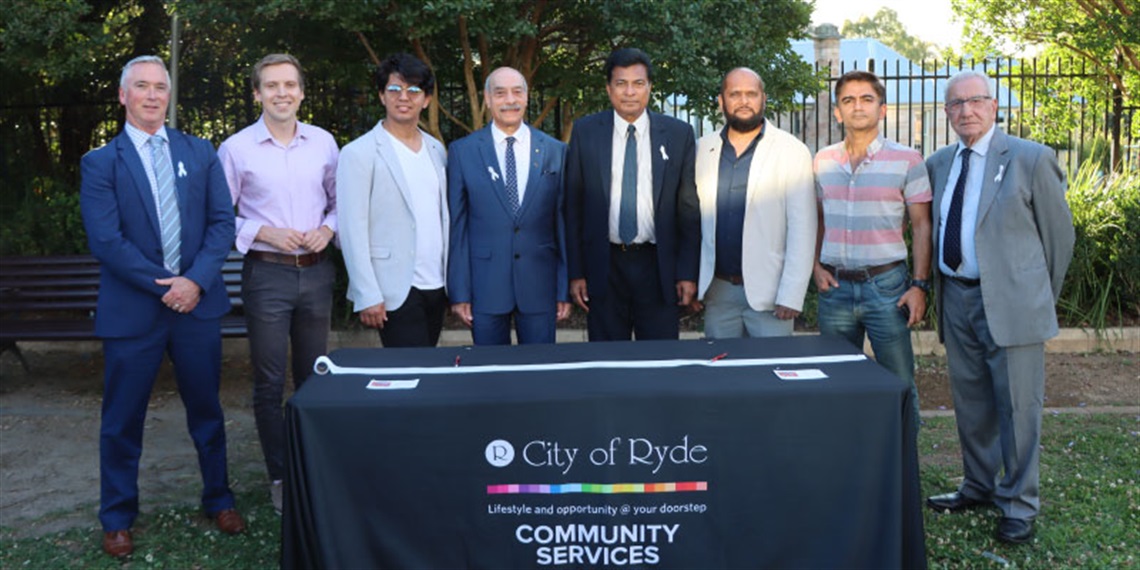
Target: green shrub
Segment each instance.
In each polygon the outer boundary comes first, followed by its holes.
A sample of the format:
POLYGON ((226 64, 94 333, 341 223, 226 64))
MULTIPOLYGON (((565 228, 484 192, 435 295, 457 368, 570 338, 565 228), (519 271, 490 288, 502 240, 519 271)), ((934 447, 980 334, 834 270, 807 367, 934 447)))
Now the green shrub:
POLYGON ((1067 198, 1072 213, 1076 236, 1073 259, 1068 271, 1058 308, 1063 325, 1102 329, 1107 326, 1133 323, 1140 315, 1140 173, 1133 171, 1121 173, 1103 173, 1094 159, 1085 162, 1069 183, 1067 198))
POLYGON ((10 211, 4 212, 0 230, 0 255, 33 255, 74 254, 87 252, 86 236, 80 211, 78 190, 61 181, 46 177, 38 177, 33 180, 32 186, 10 211))

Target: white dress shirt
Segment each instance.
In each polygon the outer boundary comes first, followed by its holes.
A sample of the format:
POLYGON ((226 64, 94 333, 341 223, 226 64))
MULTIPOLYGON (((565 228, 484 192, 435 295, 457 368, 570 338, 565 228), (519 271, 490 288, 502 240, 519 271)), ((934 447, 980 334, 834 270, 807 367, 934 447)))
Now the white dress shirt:
MULTIPOLYGON (((632 124, 636 127, 637 149, 637 218, 638 232, 633 243, 655 243, 652 168, 652 152, 648 111, 644 111, 632 124)), ((609 239, 611 243, 620 244, 619 231, 623 175, 627 134, 629 123, 618 115, 615 110, 611 171, 611 194, 609 218, 609 239)))
POLYGON ((506 134, 492 122, 491 131, 500 171, 503 175, 504 185, 506 180, 506 151, 507 145, 506 138, 511 135, 516 139, 513 148, 515 158, 519 205, 522 206, 529 175, 529 162, 531 138, 529 128, 525 123, 521 124, 513 135, 506 134))
MULTIPOLYGON (((964 190, 961 221, 962 225, 961 246, 962 263, 958 271, 948 267, 942 259, 941 251, 938 255, 939 270, 942 274, 970 279, 979 279, 979 271, 976 252, 975 234, 980 196, 984 180, 985 168, 988 149, 994 133, 995 125, 971 147, 970 166, 964 190)), ((940 204, 939 233, 939 244, 945 244, 945 236, 946 222, 953 194, 961 169, 961 160, 960 155, 965 146, 960 141, 948 176, 940 204)))

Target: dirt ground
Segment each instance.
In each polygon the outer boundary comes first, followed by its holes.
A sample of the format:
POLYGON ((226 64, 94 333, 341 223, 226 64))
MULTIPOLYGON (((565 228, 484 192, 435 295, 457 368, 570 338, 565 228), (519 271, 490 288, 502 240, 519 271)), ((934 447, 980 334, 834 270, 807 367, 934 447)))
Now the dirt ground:
MULTIPOLYGON (((99 487, 98 448, 99 415, 102 386, 102 360, 99 353, 57 352, 29 354, 32 373, 26 373, 11 353, 0 355, 0 536, 38 536, 74 527, 98 528, 97 516, 99 487)), ((193 448, 185 429, 183 410, 168 365, 155 387, 148 413, 139 482, 143 514, 154 511, 155 506, 181 503, 196 504, 200 485, 193 448)), ((1046 405, 1051 408, 1091 408, 1140 405, 1140 355, 1129 353, 1101 354, 1047 354, 1046 405)), ((231 484, 236 490, 263 488, 266 482, 250 406, 249 368, 243 357, 227 357, 223 370, 222 402, 226 412, 231 484)), ((918 358, 918 381, 922 408, 936 413, 953 408, 943 358, 930 356, 918 358)))

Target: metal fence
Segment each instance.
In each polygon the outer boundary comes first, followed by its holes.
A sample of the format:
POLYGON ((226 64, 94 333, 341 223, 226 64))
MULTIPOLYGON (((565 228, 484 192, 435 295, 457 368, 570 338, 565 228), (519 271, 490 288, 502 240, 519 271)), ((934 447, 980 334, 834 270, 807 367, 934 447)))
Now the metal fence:
POLYGON ((843 139, 842 127, 834 118, 833 92, 838 78, 846 71, 860 69, 874 72, 882 79, 887 91, 888 110, 880 128, 884 135, 928 155, 940 147, 958 142, 944 110, 944 91, 947 80, 963 68, 981 71, 995 80, 999 105, 997 125, 1010 134, 1044 143, 1055 149, 1060 163, 1071 174, 1090 156, 1103 156, 1106 163, 1129 169, 1140 167, 1140 142, 1136 138, 1138 106, 1124 106, 1122 94, 1105 74, 1091 68, 1087 62, 1061 58, 1019 60, 1000 58, 988 60, 924 65, 896 60, 841 62, 838 68, 816 68, 826 79, 827 90, 798 97, 796 111, 772 117, 777 125, 798 135, 813 152, 843 139))

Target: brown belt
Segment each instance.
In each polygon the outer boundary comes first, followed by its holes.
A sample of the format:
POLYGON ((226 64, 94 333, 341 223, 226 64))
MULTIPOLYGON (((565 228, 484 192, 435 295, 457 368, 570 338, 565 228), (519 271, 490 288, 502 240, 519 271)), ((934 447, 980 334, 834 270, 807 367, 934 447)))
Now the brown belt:
POLYGON ((821 264, 826 270, 836 276, 837 279, 855 282, 865 282, 876 276, 886 272, 904 263, 900 260, 892 263, 855 269, 837 268, 827 264, 821 264))
POLYGON ((733 285, 742 285, 743 281, 742 276, 738 275, 715 274, 714 277, 721 280, 731 283, 733 285))
POLYGON ((266 262, 302 268, 315 265, 321 262, 327 257, 325 251, 313 253, 297 255, 255 250, 249 250, 244 256, 248 258, 266 262))

